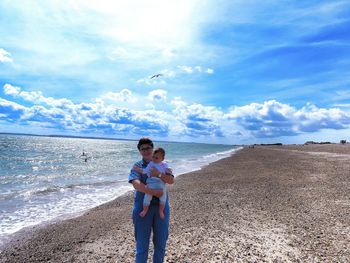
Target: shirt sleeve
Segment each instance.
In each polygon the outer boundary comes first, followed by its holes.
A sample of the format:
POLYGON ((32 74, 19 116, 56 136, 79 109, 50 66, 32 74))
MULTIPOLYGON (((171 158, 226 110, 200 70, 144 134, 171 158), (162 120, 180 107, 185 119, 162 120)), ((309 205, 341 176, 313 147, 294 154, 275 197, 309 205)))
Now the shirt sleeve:
MULTIPOLYGON (((141 175, 136 171, 132 169, 131 169, 130 173, 128 177, 128 182, 131 183, 132 183, 133 180, 141 180, 141 176, 140 178, 141 175)), ((139 163, 135 163, 134 165, 139 167, 142 168, 142 167, 139 163)))
POLYGON ((148 175, 149 175, 150 169, 154 166, 153 163, 154 162, 150 162, 147 166, 148 167, 144 168, 144 173, 148 175))
POLYGON ((170 175, 174 177, 175 176, 171 173, 167 173, 166 170, 166 169, 170 168, 167 163, 163 163, 163 167, 165 172, 165 174, 170 175))

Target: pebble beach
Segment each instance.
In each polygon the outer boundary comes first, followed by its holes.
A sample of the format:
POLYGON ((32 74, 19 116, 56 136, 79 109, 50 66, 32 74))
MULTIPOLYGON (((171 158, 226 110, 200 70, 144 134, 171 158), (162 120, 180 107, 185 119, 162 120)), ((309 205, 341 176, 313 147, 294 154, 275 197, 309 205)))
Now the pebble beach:
MULTIPOLYGON (((244 148, 231 156, 213 163, 197 171, 177 176, 174 185, 168 187, 171 210, 170 232, 165 262, 342 262, 350 262, 350 145, 328 144, 319 145, 257 146, 253 148, 244 148)), ((32 227, 17 234, 1 249, 0 262, 134 262, 134 240, 131 216, 133 197, 131 191, 119 198, 90 210, 76 218, 54 222, 48 225, 32 227)))

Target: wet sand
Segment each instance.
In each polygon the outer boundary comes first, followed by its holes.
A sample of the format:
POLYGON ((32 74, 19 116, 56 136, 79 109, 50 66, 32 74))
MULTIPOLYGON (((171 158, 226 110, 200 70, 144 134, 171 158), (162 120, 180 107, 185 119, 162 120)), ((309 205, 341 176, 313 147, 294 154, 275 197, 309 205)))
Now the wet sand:
MULTIPOLYGON (((175 184, 169 187, 169 195, 171 207, 171 225, 166 258, 165 262, 331 262, 350 262, 350 145, 333 145, 284 146, 259 146, 252 149, 245 148, 232 156, 209 165, 201 170, 176 177, 175 184)), ((63 221, 43 227, 37 227, 19 235, 10 242, 0 255, 0 262, 134 262, 134 240, 131 216, 132 204, 132 193, 91 210, 79 217, 63 221)))

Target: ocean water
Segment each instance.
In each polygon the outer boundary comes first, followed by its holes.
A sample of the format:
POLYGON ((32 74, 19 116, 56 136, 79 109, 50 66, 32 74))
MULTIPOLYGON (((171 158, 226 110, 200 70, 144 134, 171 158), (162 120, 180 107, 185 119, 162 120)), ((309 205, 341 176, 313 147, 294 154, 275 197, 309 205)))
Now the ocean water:
MULTIPOLYGON (((53 220, 57 220, 72 217, 86 210, 114 199, 132 189, 131 185, 126 181, 132 164, 141 158, 136 147, 137 141, 46 137, 15 135, 0 135, 0 245, 6 241, 12 234, 24 228, 53 220)), ((166 161, 173 170, 175 176, 187 172, 197 170, 209 163, 231 155, 239 148, 234 146, 224 145, 184 143, 155 142, 155 147, 163 147, 166 151, 166 161)))

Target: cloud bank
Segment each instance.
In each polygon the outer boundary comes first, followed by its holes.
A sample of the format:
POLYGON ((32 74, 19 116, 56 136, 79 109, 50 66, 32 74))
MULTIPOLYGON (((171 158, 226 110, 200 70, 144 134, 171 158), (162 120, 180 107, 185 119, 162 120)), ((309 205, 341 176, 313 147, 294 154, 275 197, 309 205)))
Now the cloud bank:
POLYGON ((325 129, 339 130, 350 128, 350 114, 337 108, 320 108, 310 103, 298 109, 289 105, 273 100, 241 106, 233 106, 225 111, 218 107, 186 102, 181 97, 169 98, 166 90, 153 90, 146 94, 133 94, 129 89, 124 89, 119 92, 105 94, 89 102, 74 103, 70 99, 46 97, 39 91, 24 91, 21 87, 17 87, 10 84, 5 84, 3 89, 8 98, 0 98, 0 120, 6 123, 47 128, 55 132, 63 132, 75 134, 91 134, 105 136, 118 136, 134 138, 140 136, 149 136, 166 139, 171 138, 191 138, 195 141, 202 141, 209 138, 221 138, 227 140, 234 138, 268 138, 286 136, 293 136, 305 133, 315 132, 325 129), (152 110, 147 106, 152 103, 152 110), (140 109, 135 109, 138 104, 140 109), (28 101, 30 105, 25 105, 28 101))

